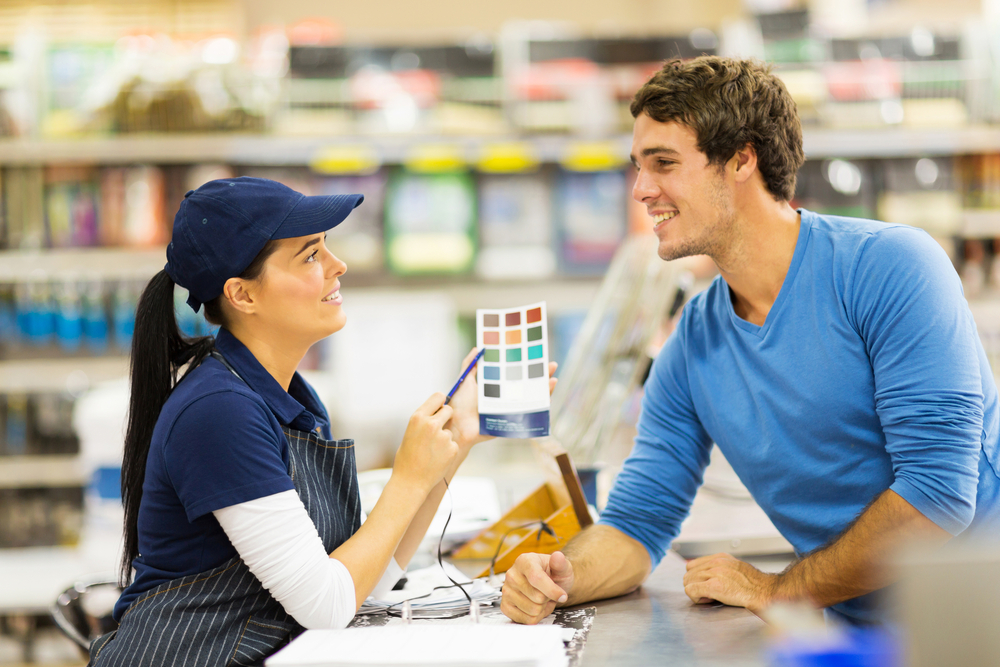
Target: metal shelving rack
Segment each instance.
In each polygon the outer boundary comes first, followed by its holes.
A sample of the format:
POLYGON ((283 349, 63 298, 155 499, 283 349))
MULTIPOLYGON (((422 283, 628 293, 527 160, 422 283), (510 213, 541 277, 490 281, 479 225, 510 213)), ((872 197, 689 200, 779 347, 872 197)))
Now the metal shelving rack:
MULTIPOLYGON (((540 162, 561 162, 576 145, 593 143, 565 135, 473 137, 412 136, 390 137, 289 137, 261 134, 218 133, 214 134, 185 134, 165 136, 141 135, 52 140, 42 139, 0 139, 0 166, 17 166, 78 163, 107 165, 140 163, 181 164, 210 162, 264 166, 298 166, 311 164, 325 149, 362 149, 370 152, 383 164, 404 163, 416 148, 428 145, 452 146, 469 164, 475 164, 487 146, 514 142, 526 145, 540 162)), ((972 126, 952 129, 921 129, 899 128, 852 130, 805 128, 804 147, 808 159, 836 158, 879 158, 958 155, 1000 151, 1000 128, 988 126, 972 126)), ((604 142, 621 152, 619 158, 624 164, 631 141, 630 135, 617 135, 604 142)))

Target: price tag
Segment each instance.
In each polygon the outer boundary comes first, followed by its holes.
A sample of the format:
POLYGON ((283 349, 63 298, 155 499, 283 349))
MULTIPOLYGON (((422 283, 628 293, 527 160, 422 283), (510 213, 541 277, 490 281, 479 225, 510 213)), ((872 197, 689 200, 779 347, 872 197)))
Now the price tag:
POLYGON ((419 144, 413 146, 406 158, 404 164, 411 172, 424 173, 439 173, 460 171, 466 167, 467 161, 461 147, 453 144, 419 144))
POLYGON ((578 172, 591 172, 615 170, 623 166, 627 161, 616 142, 572 142, 567 144, 565 152, 560 162, 565 169, 578 172))
POLYGON ((487 143, 483 148, 477 164, 479 170, 486 173, 520 173, 534 171, 539 167, 539 160, 534 149, 530 144, 523 142, 487 143))
POLYGON ((375 172, 381 167, 381 160, 377 152, 372 146, 356 144, 354 145, 339 145, 323 147, 317 150, 309 164, 310 168, 316 173, 332 175, 339 175, 370 174, 375 172))

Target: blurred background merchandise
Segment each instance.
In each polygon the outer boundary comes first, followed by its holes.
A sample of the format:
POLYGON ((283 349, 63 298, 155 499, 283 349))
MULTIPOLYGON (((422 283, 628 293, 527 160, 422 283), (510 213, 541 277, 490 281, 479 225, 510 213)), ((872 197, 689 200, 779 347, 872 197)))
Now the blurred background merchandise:
MULTIPOLYGON (((866 216, 923 227, 939 241, 956 263, 993 368, 1000 362, 1000 14, 998 0, 718 0, 690 3, 639 0, 476 3, 442 0, 419 7, 397 0, 375 3, 243 0, 3 0, 0 4, 0 550, 12 555, 27 547, 83 553, 98 540, 118 544, 117 462, 135 301, 145 281, 163 265, 174 212, 186 191, 215 178, 245 175, 273 178, 307 194, 364 193, 367 201, 327 241, 350 268, 343 279, 348 328, 311 350, 302 367, 324 397, 337 430, 357 439, 360 470, 389 466, 408 414, 431 392, 448 388, 473 340, 476 307, 504 308, 546 300, 554 361, 566 361, 616 252, 651 229, 644 208, 629 200, 632 93, 668 58, 715 54, 754 57, 770 62, 793 96, 803 120, 807 161, 799 175, 794 205, 837 215, 866 216), (389 369, 406 369, 392 388, 374 381, 389 369)), ((726 464, 715 457, 683 537, 687 546, 708 532, 729 550, 752 549, 753 538, 732 539, 733 521, 774 531, 742 508, 756 508, 726 464), (730 520, 705 522, 700 507, 730 520)), ((539 474, 527 442, 505 441, 480 445, 467 463, 469 473, 493 477, 503 509, 538 484, 539 474)), ((611 437, 587 449, 601 505, 630 443, 642 389, 616 398, 620 414, 605 415, 611 437)), ((186 307, 181 289, 176 294, 178 321, 188 335, 211 335, 213 328, 186 307)), ((709 284, 714 268, 701 262, 688 296, 709 284)), ((655 341, 631 341, 625 354, 655 355, 655 341)))

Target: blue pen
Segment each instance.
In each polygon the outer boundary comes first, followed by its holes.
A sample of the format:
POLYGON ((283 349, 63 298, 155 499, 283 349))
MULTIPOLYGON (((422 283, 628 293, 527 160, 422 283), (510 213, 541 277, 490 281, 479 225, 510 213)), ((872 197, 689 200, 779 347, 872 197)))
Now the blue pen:
POLYGON ((486 348, 482 348, 477 354, 469 365, 465 370, 447 395, 444 405, 448 405, 453 396, 472 369, 475 367, 478 361, 483 355, 486 348))

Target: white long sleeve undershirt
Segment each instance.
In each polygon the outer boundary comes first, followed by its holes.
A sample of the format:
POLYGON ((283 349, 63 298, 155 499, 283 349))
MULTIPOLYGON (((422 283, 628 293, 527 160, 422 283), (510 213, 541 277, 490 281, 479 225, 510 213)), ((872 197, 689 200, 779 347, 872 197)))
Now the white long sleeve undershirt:
MULTIPOLYGON (((290 490, 217 510, 213 514, 249 569, 269 592, 296 621, 307 629, 330 629, 346 627, 356 613, 356 592, 353 580, 346 566, 326 552, 316 528, 296 492, 290 490)), ((371 595, 379 599, 392 588, 404 572, 393 557, 371 595)))

